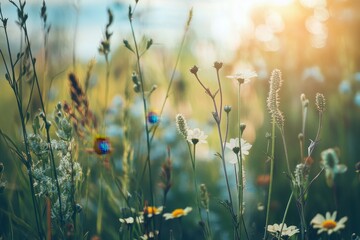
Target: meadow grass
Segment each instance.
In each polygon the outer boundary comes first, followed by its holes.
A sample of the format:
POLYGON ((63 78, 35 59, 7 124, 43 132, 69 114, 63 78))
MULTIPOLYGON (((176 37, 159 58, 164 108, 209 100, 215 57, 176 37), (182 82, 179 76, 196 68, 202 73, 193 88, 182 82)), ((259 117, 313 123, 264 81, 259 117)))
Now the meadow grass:
MULTIPOLYGON (((66 71, 59 69, 51 70, 51 29, 45 0, 39 8, 42 25, 42 52, 35 54, 27 23, 26 2, 9 1, 17 15, 17 20, 9 19, 0 7, 0 18, 3 41, 0 46, 2 81, 8 85, 0 90, 12 100, 4 100, 10 113, 15 116, 10 126, 0 125, 0 149, 2 156, 0 164, 0 239, 257 239, 359 239, 357 207, 356 201, 359 197, 359 165, 343 159, 336 145, 344 146, 343 134, 351 136, 352 130, 331 123, 339 121, 334 98, 315 91, 296 95, 285 93, 293 86, 281 69, 281 65, 271 71, 271 75, 261 82, 259 74, 251 68, 234 68, 235 64, 217 61, 203 69, 195 65, 187 44, 194 14, 193 9, 189 10, 177 51, 168 55, 170 60, 162 64, 153 39, 139 36, 136 22, 141 2, 136 1, 129 5, 127 16, 130 34, 119 47, 112 39, 113 25, 116 18, 111 9, 107 10, 107 21, 98 51, 104 62, 79 63, 73 50, 71 63, 66 71), (9 42, 8 21, 15 21, 20 32, 18 43, 9 42), (62 92, 57 99, 51 99, 51 91, 55 88, 62 92), (344 193, 346 185, 354 194, 344 193), (295 101, 298 112, 294 113, 292 105, 295 101), (55 80, 59 74, 63 82, 55 80)), ((357 113, 347 117, 347 121, 356 121, 357 113)))

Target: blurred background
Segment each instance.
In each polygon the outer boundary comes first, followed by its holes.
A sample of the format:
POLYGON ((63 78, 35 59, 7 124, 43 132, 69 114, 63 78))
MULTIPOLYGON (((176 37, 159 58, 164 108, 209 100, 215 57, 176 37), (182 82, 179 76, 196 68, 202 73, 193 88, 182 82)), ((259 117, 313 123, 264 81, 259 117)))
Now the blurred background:
MULTIPOLYGON (((302 120, 300 95, 304 93, 310 102, 306 130, 307 134, 306 145, 315 137, 318 124, 318 116, 315 105, 315 93, 324 93, 327 102, 320 142, 313 154, 313 163, 310 175, 311 180, 320 170, 321 151, 330 148, 339 148, 340 162, 348 167, 346 173, 336 176, 335 187, 330 188, 326 185, 324 173, 314 182, 309 191, 306 209, 306 218, 308 222, 318 213, 338 211, 338 216, 349 216, 343 233, 344 239, 349 239, 352 233, 360 234, 360 180, 354 165, 360 160, 360 50, 360 0, 254 0, 250 1, 226 0, 140 0, 134 16, 134 27, 138 40, 153 38, 154 45, 142 57, 146 88, 158 85, 149 100, 149 109, 160 110, 163 103, 179 49, 189 11, 193 7, 193 17, 176 72, 172 88, 152 146, 153 169, 157 177, 160 173, 160 167, 170 150, 173 163, 173 186, 169 194, 168 209, 194 205, 188 195, 193 195, 191 167, 185 141, 177 134, 175 119, 177 113, 183 113, 191 128, 199 127, 209 136, 208 144, 198 147, 198 182, 206 184, 210 193, 215 239, 229 239, 231 235, 231 221, 219 202, 227 197, 220 161, 213 155, 221 149, 211 111, 213 104, 189 70, 194 64, 199 67, 199 76, 210 89, 216 89, 216 73, 213 67, 214 60, 224 62, 221 72, 225 104, 233 107, 230 117, 230 137, 235 138, 237 134, 237 83, 225 77, 244 69, 254 69, 259 76, 241 88, 241 122, 247 123, 244 138, 253 145, 246 162, 246 206, 245 215, 251 239, 261 239, 265 218, 266 193, 268 185, 257 182, 257 176, 268 173, 266 133, 271 130, 270 117, 266 105, 271 71, 276 68, 281 70, 284 81, 280 94, 281 98, 280 108, 285 114, 285 132, 292 170, 301 161, 298 140, 302 120)), ((141 171, 143 164, 135 161, 142 158, 146 151, 143 123, 143 113, 141 97, 132 90, 131 74, 136 68, 135 56, 123 46, 123 38, 132 43, 131 31, 128 19, 128 8, 134 1, 58 0, 46 1, 48 9, 48 22, 51 26, 46 48, 40 15, 41 1, 27 2, 28 25, 33 51, 36 55, 38 72, 41 80, 48 109, 51 112, 56 103, 70 100, 67 77, 69 72, 74 71, 83 83, 89 62, 95 61, 95 67, 90 78, 89 93, 90 106, 100 120, 106 122, 106 134, 110 137, 114 151, 110 157, 112 166, 117 174, 121 174, 123 170, 124 139, 130 142, 135 151, 133 172, 141 171), (104 97, 105 61, 98 51, 107 20, 107 7, 114 13, 114 23, 111 27, 110 93, 104 97), (101 120, 101 113, 107 98, 110 103, 105 118, 101 120), (45 59, 45 49, 49 52, 45 59)), ((291 191, 288 178, 282 173, 286 171, 284 152, 280 137, 276 141, 274 190, 271 210, 270 223, 280 223, 291 191)), ((0 129, 22 144, 18 115, 11 89, 4 77, 5 70, 2 62, 0 68, 0 129)), ((79 145, 79 161, 88 174, 85 182, 93 184, 83 228, 90 232, 89 237, 97 232, 92 228, 96 214, 96 201, 97 157, 84 152, 85 147, 91 147, 93 135, 79 145)), ((17 180, 21 174, 24 182, 27 176, 19 170, 21 165, 0 140, 0 158, 6 169, 4 176, 7 182, 7 190, 0 197, 1 206, 7 206, 5 198, 15 194, 26 195, 28 190, 17 180)), ((123 203, 109 198, 101 238, 106 239, 116 236, 120 225, 118 221, 123 203)), ((8 1, 0 0, 3 16, 9 18, 8 27, 10 42, 14 55, 20 46, 20 32, 16 23, 16 10, 8 1)), ((193 220, 184 218, 184 239, 194 239, 202 234, 193 220)), ((293 225, 300 225, 296 207, 293 202, 286 223, 293 225)), ((0 47, 6 55, 5 33, 0 29, 0 47)), ((31 104, 31 118, 39 108, 39 102, 35 97, 31 104)), ((315 238, 316 232, 310 227, 310 239, 315 238)), ((80 203, 85 203, 81 193, 77 199, 80 203)), ((116 192, 114 199, 120 198, 116 192)))

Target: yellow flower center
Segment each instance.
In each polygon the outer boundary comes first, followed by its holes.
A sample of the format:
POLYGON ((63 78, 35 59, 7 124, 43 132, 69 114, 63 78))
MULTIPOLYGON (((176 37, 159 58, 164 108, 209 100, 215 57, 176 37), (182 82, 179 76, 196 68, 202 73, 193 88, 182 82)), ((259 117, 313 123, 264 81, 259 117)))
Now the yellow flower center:
POLYGON ((184 215, 184 210, 182 209, 175 209, 172 213, 173 217, 178 217, 184 215))
POLYGON ((157 212, 157 208, 155 207, 148 207, 147 209, 147 213, 150 214, 155 214, 157 212))
POLYGON ((328 229, 334 229, 336 227, 337 223, 333 220, 326 220, 322 223, 322 227, 328 229))

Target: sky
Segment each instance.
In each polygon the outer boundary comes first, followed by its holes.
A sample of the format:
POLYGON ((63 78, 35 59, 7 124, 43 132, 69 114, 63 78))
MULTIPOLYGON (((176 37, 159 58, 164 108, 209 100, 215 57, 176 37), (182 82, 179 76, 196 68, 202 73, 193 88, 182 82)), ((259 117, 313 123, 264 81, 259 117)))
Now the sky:
MULTIPOLYGON (((257 40, 268 43, 269 50, 276 51, 279 47, 275 35, 283 30, 285 25, 280 15, 271 9, 272 6, 288 6, 295 0, 183 0, 139 0, 134 21, 136 32, 140 36, 146 36, 153 39, 156 44, 171 48, 179 45, 189 10, 193 8, 193 20, 191 25, 192 33, 196 36, 199 43, 199 51, 209 43, 216 42, 217 50, 217 56, 211 56, 215 59, 224 58, 235 49, 244 41, 248 41, 255 36, 257 40), (252 10, 260 6, 269 6, 265 22, 260 26, 255 26, 251 17, 252 10)), ((86 60, 98 56, 98 47, 102 38, 107 19, 107 8, 111 9, 114 15, 114 23, 110 29, 113 33, 112 42, 120 44, 130 33, 130 27, 127 17, 129 4, 134 6, 135 0, 46 0, 48 8, 48 22, 54 27, 65 29, 70 36, 74 34, 77 21, 76 52, 80 58, 86 60)), ((40 11, 42 0, 28 0, 26 10, 29 15, 29 28, 36 37, 38 31, 41 30, 40 11)), ((11 17, 15 20, 16 12, 13 6, 6 0, 1 0, 4 15, 11 17)), ((326 5, 326 0, 300 0, 304 6, 326 5)), ((17 28, 13 28, 15 37, 17 28)))

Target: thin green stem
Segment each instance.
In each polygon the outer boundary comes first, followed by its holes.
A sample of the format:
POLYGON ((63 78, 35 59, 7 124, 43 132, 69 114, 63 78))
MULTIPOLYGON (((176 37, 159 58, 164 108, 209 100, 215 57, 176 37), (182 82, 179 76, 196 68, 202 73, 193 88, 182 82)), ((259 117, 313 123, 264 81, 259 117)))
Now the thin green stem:
MULTIPOLYGON (((8 78, 9 83, 13 90, 14 94, 16 98, 18 110, 19 113, 22 130, 25 148, 26 162, 26 167, 28 171, 29 181, 32 200, 36 223, 38 233, 40 238, 44 238, 44 234, 40 224, 41 215, 40 215, 38 207, 35 196, 34 183, 33 175, 32 170, 32 157, 31 157, 27 133, 25 122, 25 120, 22 109, 22 99, 19 95, 18 87, 17 85, 15 73, 15 65, 12 58, 11 48, 10 46, 9 39, 7 31, 7 27, 3 24, 3 25, 8 52, 11 70, 11 76, 2 51, 1 50, 1 54, 9 79, 8 78)), ((4 23, 4 19, 0 7, 0 20, 4 23)))
POLYGON ((102 198, 103 190, 103 169, 101 165, 100 170, 99 187, 98 205, 97 217, 96 222, 96 230, 97 234, 101 234, 102 228, 102 224, 103 206, 103 202, 102 204, 103 196, 102 198))
MULTIPOLYGON (((233 202, 231 194, 230 186, 228 178, 227 170, 225 160, 225 149, 221 131, 220 122, 216 120, 218 132, 221 145, 221 158, 224 172, 227 188, 227 189, 229 196, 229 203, 231 207, 231 212, 233 219, 233 224, 235 228, 235 234, 237 239, 240 239, 240 234, 238 230, 238 224, 236 221, 234 210, 233 202)), ((213 101, 215 102, 214 98, 213 101)))
POLYGON ((275 128, 276 124, 275 122, 275 118, 273 115, 272 122, 272 127, 271 142, 271 146, 270 165, 270 180, 269 187, 267 204, 266 217, 265 224, 264 235, 263 239, 266 240, 267 236, 267 229, 269 217, 270 207, 272 190, 273 182, 274 163, 275 142, 275 128))
POLYGON ((192 167, 193 171, 194 185, 195 194, 196 202, 198 210, 199 217, 201 222, 203 222, 200 205, 198 191, 198 187, 196 175, 196 144, 193 144, 193 156, 191 160, 192 160, 192 167))
MULTIPOLYGON (((176 70, 180 60, 181 54, 182 53, 186 38, 189 28, 192 15, 192 8, 189 13, 187 24, 184 31, 180 45, 180 46, 175 63, 170 79, 169 83, 164 100, 163 101, 162 106, 160 112, 160 119, 162 115, 168 98, 169 98, 170 90, 172 86, 173 81, 175 76, 176 70)), ((151 142, 159 125, 158 123, 154 128, 152 132, 151 140, 151 142)))
MULTIPOLYGON (((237 161, 239 166, 237 175, 238 177, 238 215, 238 221, 239 227, 240 237, 241 239, 241 226, 240 222, 242 221, 243 211, 243 176, 242 161, 242 157, 239 157, 238 153, 237 155, 236 153, 237 159, 237 161)), ((241 150, 241 147, 240 148, 241 150)), ((241 153, 240 154, 241 156, 241 153)))
POLYGON ((290 169, 290 164, 288 155, 287 146, 285 138, 284 128, 281 128, 280 131, 282 138, 283 145, 284 149, 285 156, 287 167, 288 175, 291 176, 292 176, 292 173, 290 169))
POLYGON ((222 118, 222 110, 223 100, 222 89, 220 81, 219 70, 217 67, 216 71, 217 79, 219 88, 220 100, 220 106, 219 104, 220 108, 219 106, 220 111, 219 116, 220 122, 222 118))
POLYGON ((108 103, 109 87, 110 69, 110 65, 108 57, 108 56, 107 52, 105 55, 106 67, 105 85, 105 102, 103 112, 103 130, 105 134, 105 120, 106 112, 108 107, 108 103))
POLYGON ((288 200, 288 201, 283 217, 281 225, 281 227, 280 231, 278 235, 278 240, 281 240, 281 237, 284 224, 289 208, 291 202, 293 197, 293 191, 292 191, 290 196, 288 200))
POLYGON ((64 221, 63 222, 62 204, 60 187, 57 175, 53 150, 51 145, 50 130, 50 126, 52 126, 48 123, 47 118, 45 107, 42 95, 36 70, 35 63, 31 49, 29 37, 27 31, 26 24, 23 28, 27 44, 28 44, 29 53, 31 60, 32 66, 34 73, 34 77, 37 89, 39 96, 41 107, 42 110, 44 114, 43 121, 44 119, 45 125, 46 135, 49 146, 50 159, 56 184, 57 191, 59 203, 59 211, 61 226, 62 228, 64 221))
MULTIPOLYGON (((141 89, 141 93, 143 102, 143 106, 145 125, 146 142, 147 150, 146 163, 148 167, 149 177, 150 202, 151 206, 154 206, 154 196, 152 182, 152 178, 151 163, 150 159, 151 147, 149 125, 148 126, 147 116, 148 112, 146 99, 144 85, 144 81, 142 72, 141 68, 141 64, 139 50, 137 42, 133 25, 132 16, 135 10, 136 6, 136 4, 134 10, 134 11, 129 13, 129 21, 132 35, 135 47, 135 52, 136 56, 137 66, 139 74, 141 89)), ((152 222, 155 227, 155 219, 153 216, 152 221, 152 222)))

